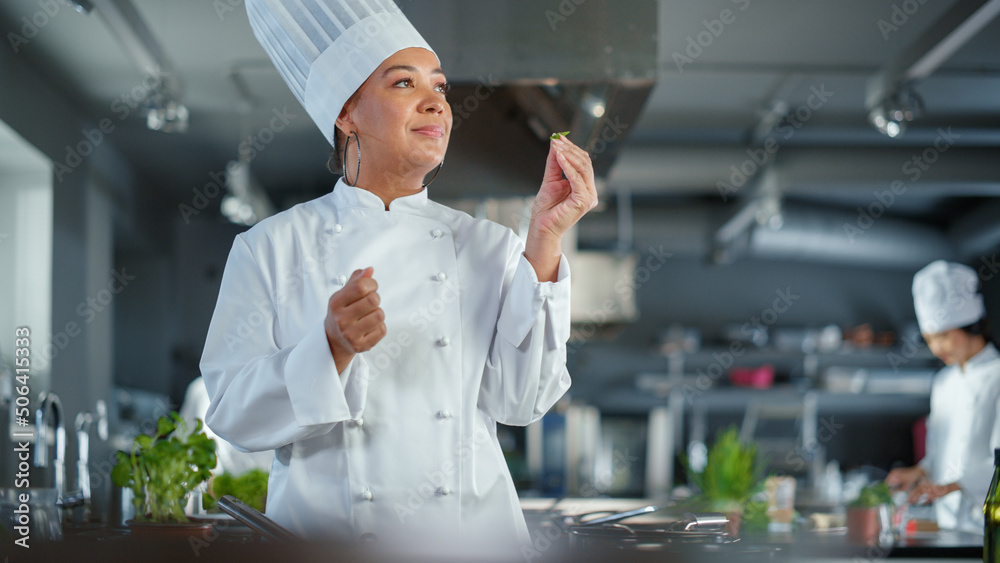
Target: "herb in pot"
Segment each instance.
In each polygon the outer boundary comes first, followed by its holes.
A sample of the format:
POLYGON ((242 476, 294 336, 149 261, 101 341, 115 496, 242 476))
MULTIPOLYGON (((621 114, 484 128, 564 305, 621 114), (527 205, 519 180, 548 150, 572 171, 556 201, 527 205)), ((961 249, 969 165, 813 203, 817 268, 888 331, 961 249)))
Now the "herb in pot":
POLYGON ((203 423, 199 418, 193 431, 188 433, 187 425, 177 412, 172 412, 169 417, 159 417, 156 433, 152 436, 141 434, 134 439, 131 453, 117 452, 117 463, 112 472, 112 480, 116 486, 127 487, 133 490, 137 521, 166 522, 189 522, 184 510, 187 495, 208 479, 217 462, 215 442, 202 431, 203 423))
POLYGON ((867 485, 862 488, 857 499, 852 502, 848 507, 855 508, 872 508, 877 507, 883 504, 892 504, 892 493, 888 486, 883 480, 879 482, 867 485))
POLYGON ((698 498, 706 502, 711 510, 723 512, 738 512, 762 486, 762 469, 758 461, 758 452, 755 444, 741 444, 737 428, 731 427, 717 435, 715 442, 710 449, 704 470, 700 473, 694 473, 688 468, 692 481, 700 490, 698 498))

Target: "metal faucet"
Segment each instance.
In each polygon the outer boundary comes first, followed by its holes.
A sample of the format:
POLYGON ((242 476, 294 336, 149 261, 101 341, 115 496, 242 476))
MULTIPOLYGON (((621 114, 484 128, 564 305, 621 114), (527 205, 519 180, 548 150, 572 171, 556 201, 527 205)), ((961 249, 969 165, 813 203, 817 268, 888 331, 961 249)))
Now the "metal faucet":
POLYGON ((91 496, 89 466, 89 432, 94 418, 90 412, 79 412, 75 419, 75 427, 77 435, 78 452, 77 473, 78 489, 85 505, 90 502, 91 496))
POLYGON ((48 433, 50 427, 55 429, 55 444, 56 455, 52 461, 55 471, 55 486, 57 499, 61 499, 65 491, 64 487, 65 475, 65 445, 66 439, 65 424, 61 402, 56 394, 48 391, 43 391, 39 396, 40 405, 36 411, 36 426, 38 430, 34 464, 37 467, 44 468, 49 466, 48 445, 48 433))

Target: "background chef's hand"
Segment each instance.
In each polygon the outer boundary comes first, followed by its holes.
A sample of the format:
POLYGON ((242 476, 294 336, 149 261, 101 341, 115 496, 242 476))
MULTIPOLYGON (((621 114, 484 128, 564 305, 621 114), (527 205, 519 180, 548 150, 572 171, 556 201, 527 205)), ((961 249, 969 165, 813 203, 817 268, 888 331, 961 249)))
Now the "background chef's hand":
POLYGON ((920 481, 926 477, 925 471, 919 466, 896 468, 891 470, 885 480, 886 484, 893 489, 910 489, 920 481))
POLYGON ((958 483, 952 483, 944 485, 938 485, 925 481, 918 484, 910 491, 908 501, 913 504, 927 503, 944 496, 954 491, 960 490, 958 483))
POLYGON ((370 267, 363 270, 356 270, 342 289, 334 293, 329 299, 327 313, 324 324, 328 343, 338 371, 343 371, 357 353, 369 350, 377 344, 386 334, 385 318, 384 311, 379 307, 380 298, 377 292, 378 283, 371 277, 374 269, 370 267))
POLYGON ((591 158, 587 152, 568 141, 565 137, 559 136, 558 140, 552 140, 541 187, 534 201, 528 235, 525 246, 525 256, 535 269, 539 281, 552 281, 556 279, 561 248, 561 237, 586 213, 597 205, 598 200, 591 158))

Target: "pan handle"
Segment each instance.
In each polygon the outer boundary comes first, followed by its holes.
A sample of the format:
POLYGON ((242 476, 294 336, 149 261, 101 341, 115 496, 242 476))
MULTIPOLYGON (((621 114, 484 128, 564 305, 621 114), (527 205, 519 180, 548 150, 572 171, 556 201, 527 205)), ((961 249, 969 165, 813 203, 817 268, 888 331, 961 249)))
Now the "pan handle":
POLYGON ((584 514, 577 516, 577 525, 582 526, 597 526, 621 521, 636 516, 656 512, 667 507, 663 505, 650 505, 643 507, 623 512, 611 514, 607 516, 601 517, 586 521, 580 520, 584 517, 593 514, 599 514, 599 512, 584 514))
POLYGON ((218 504, 221 509, 263 536, 278 542, 286 542, 299 539, 298 537, 263 514, 231 495, 225 495, 218 500, 218 504))

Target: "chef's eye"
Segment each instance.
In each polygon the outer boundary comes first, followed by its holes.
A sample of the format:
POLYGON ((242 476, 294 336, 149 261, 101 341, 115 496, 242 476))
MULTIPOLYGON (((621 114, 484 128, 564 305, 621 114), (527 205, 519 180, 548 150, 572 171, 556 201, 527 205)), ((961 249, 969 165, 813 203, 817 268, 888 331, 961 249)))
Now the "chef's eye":
POLYGON ((436 90, 441 93, 446 95, 450 92, 452 88, 450 84, 446 82, 437 85, 436 90))
POLYGON ((410 78, 404 78, 399 80, 393 84, 394 87, 398 87, 407 88, 412 87, 414 81, 410 78))

